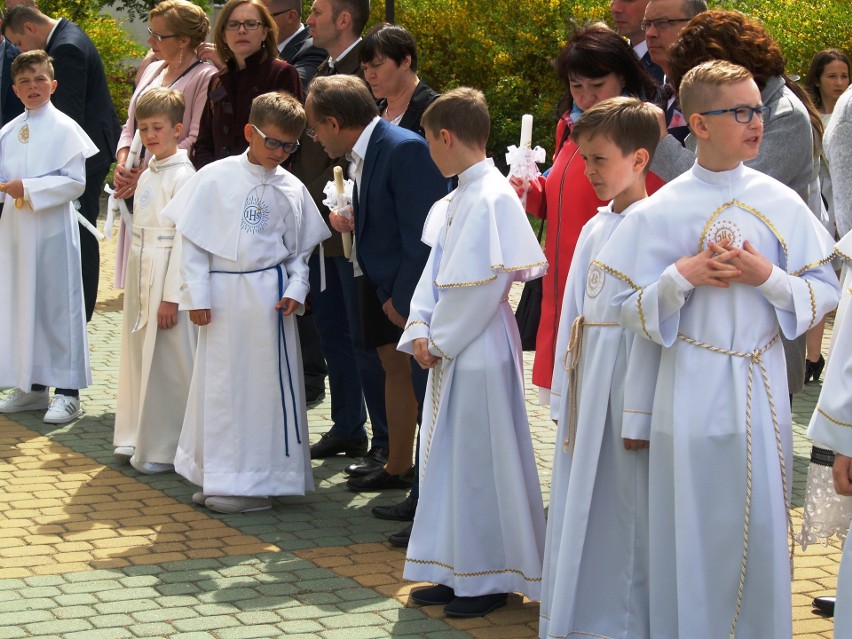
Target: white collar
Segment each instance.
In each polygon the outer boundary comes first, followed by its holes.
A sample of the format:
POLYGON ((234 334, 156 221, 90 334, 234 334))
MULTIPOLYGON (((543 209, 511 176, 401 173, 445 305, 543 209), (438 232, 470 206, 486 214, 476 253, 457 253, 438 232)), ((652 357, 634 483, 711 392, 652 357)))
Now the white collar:
POLYGON ((363 164, 368 150, 370 139, 377 124, 382 119, 376 115, 371 122, 366 126, 353 146, 351 154, 357 160, 353 160, 363 164))
POLYGON ((337 57, 330 56, 329 59, 332 66, 336 65, 340 61, 353 49, 355 48, 358 43, 360 43, 362 38, 360 36, 337 57))
POLYGON ((636 56, 641 60, 648 51, 647 41, 643 40, 643 41, 633 46, 633 50, 636 56))
POLYGON ((49 33, 46 41, 45 46, 46 47, 49 45, 54 34, 60 23, 60 20, 57 20, 53 27, 49 33))

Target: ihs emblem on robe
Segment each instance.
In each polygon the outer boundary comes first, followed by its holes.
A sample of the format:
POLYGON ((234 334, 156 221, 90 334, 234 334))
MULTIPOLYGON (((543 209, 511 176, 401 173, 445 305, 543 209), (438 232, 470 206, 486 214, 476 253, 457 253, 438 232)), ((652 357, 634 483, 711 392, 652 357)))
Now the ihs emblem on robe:
POLYGON ((268 204, 255 195, 250 195, 246 200, 244 206, 243 218, 241 222, 241 228, 244 232, 255 234, 260 232, 265 229, 269 221, 269 208, 268 204))
POLYGON ((586 294, 591 298, 596 297, 601 291, 604 285, 606 274, 604 270, 595 264, 592 264, 589 268, 587 275, 586 288, 586 294))
POLYGON ((710 227, 707 234, 708 242, 718 244, 726 240, 730 241, 728 246, 742 248, 742 235, 737 225, 731 220, 716 220, 710 227))
POLYGON ((19 142, 23 144, 28 144, 30 136, 29 133, 29 127, 26 123, 20 130, 18 136, 19 142))

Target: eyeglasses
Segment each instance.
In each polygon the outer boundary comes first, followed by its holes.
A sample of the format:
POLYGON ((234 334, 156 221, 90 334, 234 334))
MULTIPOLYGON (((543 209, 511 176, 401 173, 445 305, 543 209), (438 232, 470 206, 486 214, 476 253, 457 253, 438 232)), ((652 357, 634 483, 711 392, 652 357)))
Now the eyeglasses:
POLYGON ((325 118, 316 123, 313 127, 308 127, 305 131, 305 135, 316 142, 317 136, 316 126, 325 121, 325 118))
POLYGON ((270 14, 272 17, 276 17, 285 13, 288 13, 292 11, 296 11, 296 9, 286 9, 288 10, 283 10, 275 12, 273 12, 270 14))
POLYGON ((298 142, 289 142, 283 141, 267 136, 256 126, 251 125, 264 140, 264 145, 267 150, 274 150, 283 149, 285 153, 291 154, 296 152, 300 146, 298 142))
POLYGON ((181 37, 181 34, 162 35, 157 33, 153 31, 149 28, 146 28, 149 34, 155 41, 160 42, 167 39, 181 37))
POLYGON ((728 113, 733 113, 736 121, 742 124, 746 124, 750 123, 755 115, 756 115, 761 122, 765 122, 769 118, 770 112, 770 107, 766 106, 749 107, 743 106, 724 109, 718 109, 699 113, 699 115, 718 115, 728 113))
POLYGON ((245 21, 229 21, 225 23, 225 30, 230 31, 237 31, 243 28, 248 31, 256 30, 264 25, 261 21, 253 20, 249 20, 245 21))
POLYGON ((643 32, 647 30, 651 26, 660 31, 666 30, 676 23, 684 22, 688 22, 691 18, 670 19, 666 18, 659 18, 661 19, 647 20, 640 21, 640 27, 643 32))

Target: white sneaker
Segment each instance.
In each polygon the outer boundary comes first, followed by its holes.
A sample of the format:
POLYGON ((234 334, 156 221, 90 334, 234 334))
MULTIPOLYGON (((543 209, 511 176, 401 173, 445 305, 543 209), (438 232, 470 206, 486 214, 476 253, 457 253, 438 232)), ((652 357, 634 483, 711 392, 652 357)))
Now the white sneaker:
POLYGON ((198 491, 192 494, 192 501, 197 504, 204 506, 207 499, 208 499, 208 495, 204 494, 202 491, 198 491))
POLYGON ((0 403, 0 413, 15 413, 30 410, 39 410, 47 408, 49 403, 49 391, 46 389, 39 391, 26 392, 18 388, 14 388, 0 403))
POLYGON ((48 408, 43 420, 45 423, 56 424, 62 424, 67 423, 81 416, 83 412, 79 398, 58 394, 54 394, 49 404, 48 408))
POLYGON ((271 503, 270 499, 263 497, 229 496, 212 496, 207 498, 204 504, 208 509, 218 512, 227 514, 253 512, 271 509, 271 503))
POLYGON ((132 467, 141 473, 146 474, 157 474, 170 472, 174 472, 174 464, 151 462, 139 462, 134 456, 130 458, 129 462, 132 467))
POLYGON ((114 456, 115 458, 124 462, 129 462, 135 453, 135 447, 131 446, 119 446, 114 448, 114 456))

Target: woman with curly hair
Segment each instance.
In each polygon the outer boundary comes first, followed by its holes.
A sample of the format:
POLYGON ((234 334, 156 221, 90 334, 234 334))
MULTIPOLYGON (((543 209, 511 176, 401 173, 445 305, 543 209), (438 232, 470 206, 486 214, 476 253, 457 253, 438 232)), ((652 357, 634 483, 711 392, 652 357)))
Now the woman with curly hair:
MULTIPOLYGON (((570 136, 573 125, 584 112, 602 100, 623 95, 649 100, 656 96, 658 87, 625 40, 605 25, 598 23, 578 29, 554 62, 554 68, 567 90, 559 104, 555 151, 550 172, 529 183, 526 205, 527 213, 548 222, 545 244, 545 254, 550 266, 542 281, 543 293, 532 380, 540 389, 541 403, 549 403, 554 361, 554 352, 565 284, 577 240, 584 224, 596 214, 599 207, 608 204, 597 198, 585 173, 585 164, 570 136)), ((655 192, 664 182, 650 173, 647 182, 649 192, 655 192)), ((513 177, 513 184, 520 197, 524 195, 523 182, 513 177)))

